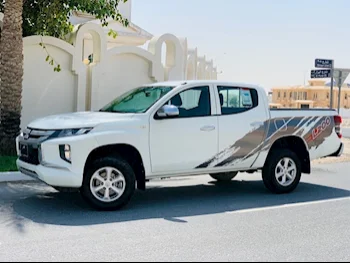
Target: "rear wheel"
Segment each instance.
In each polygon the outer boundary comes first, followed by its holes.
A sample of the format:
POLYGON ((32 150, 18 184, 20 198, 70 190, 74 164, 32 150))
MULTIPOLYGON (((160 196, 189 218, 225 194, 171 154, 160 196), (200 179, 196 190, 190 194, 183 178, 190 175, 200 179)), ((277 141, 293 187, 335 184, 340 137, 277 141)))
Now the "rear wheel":
POLYGON ((83 185, 81 189, 82 197, 94 208, 100 210, 107 210, 107 211, 120 209, 127 205, 135 191, 135 183, 136 181, 134 171, 126 161, 119 157, 106 157, 94 161, 84 176, 83 185))
POLYGON ((211 174, 210 175, 211 177, 216 180, 220 182, 226 182, 230 181, 235 178, 238 174, 238 172, 229 172, 225 173, 211 174))
POLYGON ((262 171, 262 175, 264 183, 267 189, 274 193, 279 194, 289 193, 295 190, 300 182, 301 176, 301 163, 297 155, 293 152, 287 149, 278 149, 273 152, 269 157, 262 171))

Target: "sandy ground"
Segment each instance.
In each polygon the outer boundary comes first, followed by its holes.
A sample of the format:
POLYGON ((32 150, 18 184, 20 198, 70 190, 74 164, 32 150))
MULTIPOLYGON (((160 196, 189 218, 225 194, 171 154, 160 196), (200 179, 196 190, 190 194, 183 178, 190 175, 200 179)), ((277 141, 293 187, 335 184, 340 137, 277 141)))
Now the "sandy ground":
POLYGON ((346 128, 350 128, 350 119, 343 119, 342 127, 346 128))
POLYGON ((335 163, 350 162, 350 139, 344 138, 342 140, 345 145, 344 151, 342 156, 340 157, 334 157, 319 159, 312 162, 312 164, 324 164, 335 163))

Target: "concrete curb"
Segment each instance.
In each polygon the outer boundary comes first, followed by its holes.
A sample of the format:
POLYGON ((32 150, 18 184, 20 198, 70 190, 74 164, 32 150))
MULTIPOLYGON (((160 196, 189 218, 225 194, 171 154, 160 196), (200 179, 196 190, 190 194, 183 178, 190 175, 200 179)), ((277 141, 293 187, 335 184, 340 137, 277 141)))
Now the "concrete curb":
POLYGON ((3 172, 5 173, 0 173, 0 183, 15 182, 25 182, 34 181, 36 180, 32 178, 19 172, 3 172))

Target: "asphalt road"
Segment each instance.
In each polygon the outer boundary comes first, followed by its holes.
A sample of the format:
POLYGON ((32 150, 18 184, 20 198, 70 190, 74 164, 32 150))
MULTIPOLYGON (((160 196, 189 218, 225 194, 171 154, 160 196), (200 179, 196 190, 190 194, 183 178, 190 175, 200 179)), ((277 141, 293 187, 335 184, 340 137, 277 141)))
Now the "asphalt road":
POLYGON ((209 176, 176 179, 151 183, 147 192, 137 192, 131 203, 125 210, 118 212, 95 212, 88 208, 77 194, 60 194, 50 188, 38 183, 20 184, 9 183, 0 185, 0 261, 169 261, 350 261, 350 256, 350 164, 316 166, 312 175, 305 175, 299 188, 292 194, 279 196, 271 194, 265 190, 258 174, 251 175, 241 174, 234 182, 224 185, 216 185, 209 176))

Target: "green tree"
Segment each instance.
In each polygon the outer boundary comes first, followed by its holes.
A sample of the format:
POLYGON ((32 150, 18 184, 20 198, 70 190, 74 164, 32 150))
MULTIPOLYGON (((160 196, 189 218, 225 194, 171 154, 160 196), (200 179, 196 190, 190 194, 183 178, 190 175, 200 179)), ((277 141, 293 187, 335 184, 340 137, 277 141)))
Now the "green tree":
MULTIPOLYGON (((108 24, 107 20, 110 18, 121 23, 125 26, 129 24, 128 20, 123 18, 119 11, 118 6, 120 2, 127 2, 127 0, 25 0, 23 7, 23 37, 34 35, 52 36, 63 39, 73 30, 73 25, 69 22, 69 18, 73 13, 74 11, 78 11, 90 14, 100 20, 103 26, 107 26, 108 24)), ((3 12, 5 3, 10 0, 0 0, 0 12, 3 12)))
POLYGON ((4 11, 3 28, 1 33, 0 48, 0 131, 0 155, 11 155, 15 154, 15 139, 19 132, 20 128, 21 106, 22 83, 23 73, 23 53, 22 24, 22 18, 23 0, 7 0, 4 11))
MULTIPOLYGON (((16 155, 15 140, 20 131, 21 107, 22 86, 23 74, 23 36, 38 35, 55 37, 65 39, 66 35, 72 32, 73 28, 72 24, 69 22, 69 18, 73 11, 79 11, 91 14, 101 20, 103 27, 108 25, 107 19, 111 18, 127 26, 129 22, 121 16, 118 9, 118 5, 121 1, 126 2, 128 0, 31 0, 0 0, 0 12, 4 12, 3 28, 1 32, 0 45, 0 155, 16 155)), ((110 34, 116 34, 110 31, 110 34)))

